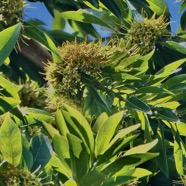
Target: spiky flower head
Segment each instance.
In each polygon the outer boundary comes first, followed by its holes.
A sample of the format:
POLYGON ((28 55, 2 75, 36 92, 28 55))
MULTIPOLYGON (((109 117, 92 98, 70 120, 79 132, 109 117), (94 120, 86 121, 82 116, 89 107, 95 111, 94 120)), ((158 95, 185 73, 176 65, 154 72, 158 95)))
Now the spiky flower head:
POLYGON ((140 54, 145 54, 149 52, 154 49, 155 46, 157 41, 164 36, 170 36, 170 34, 167 30, 166 28, 169 23, 167 22, 165 17, 162 15, 156 19, 155 14, 149 19, 145 18, 144 17, 143 21, 135 21, 131 24, 131 28, 128 30, 125 39, 126 37, 126 43, 127 43, 129 48, 130 48, 135 45, 138 49, 140 54))
POLYGON ((10 26, 15 24, 19 22, 19 18, 21 18, 22 17, 23 9, 25 3, 24 0, 1 0, 0 3, 0 20, 2 20, 3 21, 5 25, 10 26))
POLYGON ((21 168, 19 168, 21 169, 15 168, 11 166, 12 167, 9 167, 7 171, 3 173, 2 174, 5 182, 7 186, 21 186, 19 185, 24 186, 42 186, 41 179, 42 178, 38 178, 35 174, 28 171, 28 170, 21 168))
POLYGON ((18 93, 21 101, 21 106, 27 107, 31 107, 35 108, 42 109, 45 107, 45 98, 46 100, 44 88, 40 87, 38 83, 32 80, 28 80, 23 84, 21 85, 22 87, 18 93))
POLYGON ((85 74, 91 76, 95 78, 99 76, 103 68, 106 64, 108 55, 109 55, 109 51, 110 47, 108 46, 101 46, 101 43, 89 42, 91 43, 83 42, 79 42, 75 41, 73 42, 67 42, 63 43, 61 47, 59 47, 59 52, 61 60, 57 63, 49 62, 45 68, 46 72, 46 80, 48 81, 49 93, 51 102, 65 98, 81 102, 84 92, 85 88, 84 77, 85 74))

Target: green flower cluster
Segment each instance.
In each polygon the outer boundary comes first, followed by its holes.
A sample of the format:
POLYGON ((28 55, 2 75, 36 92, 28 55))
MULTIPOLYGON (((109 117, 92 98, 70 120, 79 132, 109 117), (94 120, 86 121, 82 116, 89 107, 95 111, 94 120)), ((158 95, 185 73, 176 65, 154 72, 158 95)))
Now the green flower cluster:
POLYGON ((10 168, 10 170, 9 170, 4 173, 3 172, 3 177, 5 182, 7 186, 42 186, 41 179, 42 178, 35 177, 37 176, 32 173, 31 174, 28 170, 21 168, 23 169, 14 168, 10 168))
POLYGON ((45 107, 45 97, 44 93, 45 95, 44 88, 39 87, 38 83, 32 80, 29 80, 22 84, 22 87, 18 93, 21 101, 21 106, 26 107, 31 107, 35 108, 42 109, 45 107))
POLYGON ((137 46, 137 48, 140 54, 146 54, 155 48, 156 42, 162 37, 167 35, 171 35, 169 34, 166 28, 169 23, 168 23, 163 15, 157 18, 156 19, 154 14, 150 19, 144 18, 143 21, 136 21, 131 24, 131 28, 127 31, 126 37, 125 35, 127 45, 129 49, 133 47, 133 46, 137 46))
POLYGON ((63 101, 67 102, 71 105, 74 103, 69 103, 69 99, 81 102, 83 97, 86 86, 84 82, 84 75, 89 75, 95 78, 99 76, 102 70, 106 64, 108 57, 110 53, 110 46, 101 46, 101 43, 90 42, 90 43, 83 42, 79 43, 76 41, 72 42, 65 42, 59 49, 60 58, 61 60, 57 63, 49 62, 46 66, 45 71, 46 69, 46 79, 48 83, 48 93, 50 105, 56 105, 56 104, 60 106, 63 101))
POLYGON ((3 21, 5 25, 10 26, 15 24, 19 22, 19 18, 22 17, 23 8, 25 3, 24 0, 1 0, 0 3, 0 20, 2 20, 3 21))

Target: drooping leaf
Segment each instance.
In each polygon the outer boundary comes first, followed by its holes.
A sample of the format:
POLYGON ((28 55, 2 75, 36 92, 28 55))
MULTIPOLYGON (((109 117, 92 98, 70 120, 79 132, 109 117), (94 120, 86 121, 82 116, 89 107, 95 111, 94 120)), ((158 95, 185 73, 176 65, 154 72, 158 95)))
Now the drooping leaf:
POLYGON ((21 159, 22 153, 22 144, 21 133, 17 125, 9 118, 7 118, 3 123, 0 130, 0 139, 1 143, 0 145, 0 149, 5 160, 6 160, 15 167, 19 165, 21 159))
POLYGON ((38 170, 36 169, 42 170, 49 161, 51 157, 53 152, 51 144, 48 138, 42 134, 41 135, 35 136, 32 138, 31 142, 30 151, 32 152, 33 158, 33 165, 31 171, 33 171, 38 170))
POLYGON ((19 23, 14 26, 10 27, 6 29, 1 32, 0 33, 0 40, 1 38, 0 47, 0 66, 2 65, 13 49, 16 43, 20 33, 21 27, 21 23, 19 23))

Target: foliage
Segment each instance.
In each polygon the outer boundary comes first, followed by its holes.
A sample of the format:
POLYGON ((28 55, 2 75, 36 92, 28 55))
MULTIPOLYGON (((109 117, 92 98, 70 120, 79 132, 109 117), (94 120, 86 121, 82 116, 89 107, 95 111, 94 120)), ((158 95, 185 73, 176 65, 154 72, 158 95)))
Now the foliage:
MULTIPOLYGON (((0 5, 1 27, 0 62, 2 72, 15 82, 24 82, 29 77, 39 82, 44 82, 43 77, 38 73, 45 70, 41 64, 45 62, 46 79, 49 83, 46 92, 50 93, 47 105, 57 104, 52 112, 46 112, 46 105, 41 106, 40 109, 23 107, 23 99, 19 92, 21 87, 10 82, 4 75, 0 75, 0 113, 1 117, 0 138, 2 142, 0 146, 0 181, 1 185, 78 185, 82 186, 93 185, 128 185, 132 184, 151 185, 172 185, 181 182, 185 185, 185 164, 186 160, 185 133, 186 124, 185 113, 185 96, 186 90, 185 59, 186 49, 179 43, 185 41, 185 13, 181 19, 181 26, 176 35, 172 35, 169 24, 170 14, 166 4, 163 0, 147 0, 141 1, 131 0, 107 1, 103 0, 75 1, 54 0, 48 1, 43 0, 48 10, 54 18, 52 31, 44 29, 40 21, 33 20, 23 21, 23 11, 24 1, 2 1, 0 5), (36 69, 31 59, 25 51, 25 45, 31 50, 35 45, 50 57, 36 58, 40 60, 36 69), (111 33, 107 37, 101 36, 96 28, 103 28, 111 33), (65 33, 63 26, 68 23, 72 27, 74 34, 65 33), (19 7, 9 14, 13 2, 19 7), (79 111, 71 107, 75 103, 79 111), (145 38, 140 34, 146 34, 145 38), (131 4, 135 9, 131 8, 131 4)), ((33 101, 32 107, 36 107, 43 97, 37 91, 33 101)), ((180 10, 184 10, 185 4, 183 0, 180 10)), ((26 101, 33 96, 33 92, 27 96, 26 101)), ((39 56, 44 54, 40 52, 39 56)))

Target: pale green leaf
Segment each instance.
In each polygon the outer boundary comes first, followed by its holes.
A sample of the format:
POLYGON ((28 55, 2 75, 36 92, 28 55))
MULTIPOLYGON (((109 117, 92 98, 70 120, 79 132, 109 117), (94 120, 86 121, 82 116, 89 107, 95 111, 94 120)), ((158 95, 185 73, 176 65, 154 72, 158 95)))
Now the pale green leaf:
POLYGON ((157 138, 156 140, 153 141, 145 144, 134 147, 125 152, 124 155, 125 156, 136 154, 146 153, 154 147, 158 142, 157 138))
POLYGON ((0 43, 0 65, 2 65, 13 49, 16 43, 20 33, 21 27, 21 23, 19 23, 14 26, 12 26, 6 29, 1 32, 0 33, 1 42, 0 43))
POLYGON ((96 156, 103 154, 107 149, 110 142, 110 141, 115 133, 118 126, 123 116, 123 112, 119 112, 109 117, 101 126, 99 130, 98 131, 95 141, 95 152, 96 156))
POLYGON ((0 130, 0 139, 1 143, 0 145, 0 149, 5 160, 6 160, 15 167, 19 165, 21 159, 22 153, 22 144, 21 133, 18 127, 11 119, 7 118, 3 123, 0 130))

